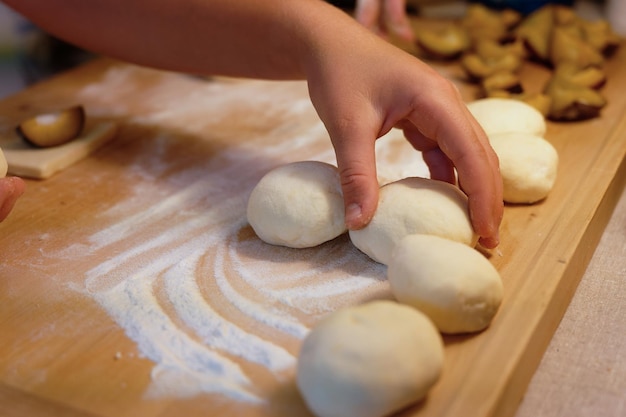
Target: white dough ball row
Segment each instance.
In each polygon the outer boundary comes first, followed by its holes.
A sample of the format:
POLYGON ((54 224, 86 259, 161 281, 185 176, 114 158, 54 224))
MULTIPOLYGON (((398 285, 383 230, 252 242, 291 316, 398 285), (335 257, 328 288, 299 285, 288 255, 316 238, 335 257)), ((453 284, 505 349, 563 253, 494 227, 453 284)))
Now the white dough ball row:
POLYGON ((343 197, 337 167, 326 163, 317 161, 302 161, 283 165, 271 170, 255 186, 249 198, 247 208, 247 218, 255 233, 266 243, 294 248, 302 248, 313 247, 335 238, 346 232, 343 203, 343 197))
POLYGON ((387 184, 380 188, 378 208, 370 223, 362 229, 349 231, 350 238, 355 246, 375 261, 388 265, 395 245, 404 237, 411 234, 432 234, 447 238, 474 247, 479 237, 474 231, 470 220, 467 197, 458 187, 445 182, 415 177, 410 177, 387 184))
POLYGON ((305 338, 299 356, 297 372, 297 385, 308 407, 319 417, 380 417, 388 415, 422 399, 440 377, 444 360, 444 351, 442 338, 430 320, 416 309, 390 301, 375 301, 369 303, 336 311, 325 318, 305 338))
POLYGON ((545 199, 553 188, 556 180, 558 163, 558 154, 555 148, 546 140, 538 136, 516 132, 489 135, 490 143, 500 161, 500 169, 503 180, 503 201, 510 203, 530 204, 545 199))
MULTIPOLYGON (((314 327, 304 340, 298 357, 297 386, 309 409, 318 417, 381 417, 389 415, 423 399, 440 377, 445 357, 441 333, 464 333, 482 330, 488 326, 499 308, 502 297, 502 283, 498 273, 484 256, 474 248, 478 238, 471 225, 467 196, 455 185, 430 179, 411 177, 381 186, 378 210, 369 225, 358 231, 349 231, 354 245, 374 260, 388 265, 388 277, 395 301, 375 301, 334 311, 314 327)), ((316 246, 345 232, 343 202, 337 168, 321 162, 305 161, 285 165, 272 170, 261 179, 250 195, 247 212, 249 222, 259 237, 267 243, 297 248, 316 246)))
POLYGON ((412 306, 426 314, 442 333, 455 334, 481 331, 489 325, 499 308, 503 295, 503 285, 498 271, 480 252, 464 244, 436 236, 415 234, 407 236, 400 241, 394 251, 387 273, 393 295, 401 303, 412 306))
POLYGON ((535 108, 519 100, 503 98, 484 98, 472 102, 467 105, 468 109, 479 123, 487 135, 512 132, 522 132, 541 137, 545 135, 547 128, 544 116, 535 108))
POLYGON ((479 123, 489 138, 491 144, 500 161, 500 167, 503 183, 504 201, 510 203, 532 204, 545 199, 553 188, 556 178, 558 163, 558 155, 556 149, 543 137, 546 132, 546 120, 540 112, 531 106, 519 100, 502 98, 486 98, 469 103, 467 107, 479 123))

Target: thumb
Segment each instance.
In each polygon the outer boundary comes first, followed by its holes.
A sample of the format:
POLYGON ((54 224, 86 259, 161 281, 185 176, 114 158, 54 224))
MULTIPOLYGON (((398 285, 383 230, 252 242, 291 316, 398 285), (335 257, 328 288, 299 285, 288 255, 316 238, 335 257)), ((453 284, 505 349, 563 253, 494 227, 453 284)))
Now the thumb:
POLYGON ((347 134, 331 134, 331 140, 335 149, 345 207, 345 220, 347 228, 351 230, 361 229, 367 225, 373 217, 377 207, 378 201, 379 184, 377 179, 375 155, 375 138, 368 139, 372 135, 356 129, 347 134))

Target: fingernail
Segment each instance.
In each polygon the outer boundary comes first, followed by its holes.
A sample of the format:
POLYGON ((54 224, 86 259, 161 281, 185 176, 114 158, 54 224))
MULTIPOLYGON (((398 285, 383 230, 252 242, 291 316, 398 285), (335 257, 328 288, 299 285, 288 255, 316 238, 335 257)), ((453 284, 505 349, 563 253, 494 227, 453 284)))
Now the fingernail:
POLYGON ((358 224, 362 216, 362 210, 361 206, 355 203, 351 203, 346 207, 345 216, 345 222, 349 229, 359 225, 358 224))
POLYGON ((479 239, 479 243, 484 247, 488 249, 492 249, 496 248, 499 244, 499 237, 497 234, 496 236, 488 238, 481 238, 479 239))
POLYGON ((494 247, 498 246, 500 242, 499 227, 497 226, 493 229, 495 229, 495 231, 493 235, 492 240, 494 247))

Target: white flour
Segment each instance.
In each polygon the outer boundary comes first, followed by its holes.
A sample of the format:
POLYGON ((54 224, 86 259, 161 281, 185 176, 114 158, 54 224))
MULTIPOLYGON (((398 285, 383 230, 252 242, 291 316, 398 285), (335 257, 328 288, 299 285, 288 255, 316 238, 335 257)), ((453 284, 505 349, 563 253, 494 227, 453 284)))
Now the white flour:
MULTIPOLYGON (((132 120, 138 125, 179 128, 181 118, 198 121, 182 128, 186 134, 200 135, 231 110, 247 106, 258 109, 255 117, 263 117, 263 110, 281 116, 275 128, 221 150, 219 157, 200 167, 191 165, 173 175, 159 177, 170 168, 164 157, 176 138, 160 132, 153 140, 154 146, 149 155, 139 155, 128 169, 129 175, 137 179, 130 196, 99 215, 108 225, 89 236, 88 242, 66 249, 67 253, 108 254, 108 259, 86 273, 85 286, 87 293, 102 306, 136 344, 141 354, 153 361, 152 384, 145 394, 149 396, 191 396, 203 393, 217 393, 238 401, 263 402, 263 391, 249 372, 250 367, 262 367, 278 378, 294 367, 297 353, 287 341, 301 341, 317 318, 339 307, 389 295, 384 267, 372 262, 352 246, 345 236, 314 249, 296 250, 267 245, 246 230, 245 209, 248 194, 266 170, 277 164, 287 162, 292 156, 334 163, 334 155, 324 129, 307 98, 305 84, 285 83, 271 84, 285 95, 284 102, 276 103, 276 95, 268 97, 254 89, 268 89, 269 82, 196 84, 183 101, 179 91, 157 85, 148 92, 152 109, 149 115, 132 120), (304 127, 292 121, 303 120, 313 121, 304 127)), ((400 132, 393 131, 377 143, 380 176, 387 181, 408 176, 427 176, 428 172, 419 154, 405 143, 400 132), (391 152, 388 144, 392 142, 402 150, 391 152)), ((111 93, 122 88, 134 69, 111 70, 101 82, 86 88, 80 93, 86 98, 100 97, 101 102, 117 103, 111 93)), ((250 134, 254 134, 254 120, 248 119, 244 109, 242 116, 251 125, 250 134)), ((123 103, 115 111, 124 112, 123 103)))

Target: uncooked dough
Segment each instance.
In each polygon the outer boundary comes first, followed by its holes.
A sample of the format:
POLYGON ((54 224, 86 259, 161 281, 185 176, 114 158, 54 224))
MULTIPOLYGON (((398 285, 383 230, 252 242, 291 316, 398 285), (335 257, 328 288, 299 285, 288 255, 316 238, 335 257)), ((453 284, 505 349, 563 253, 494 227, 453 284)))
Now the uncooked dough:
POLYGON ((468 104, 468 108, 486 133, 488 135, 499 133, 512 132, 522 132, 532 134, 538 136, 544 136, 546 132, 546 124, 544 116, 536 109, 530 105, 519 100, 503 98, 484 98, 472 102, 468 104))
POLYGON ((501 303, 503 295, 503 285, 498 271, 480 252, 463 244, 433 235, 410 235, 401 240, 395 248, 387 273, 392 292, 398 301, 418 309, 428 316, 441 332, 451 334, 481 331, 490 324, 501 303))
POLYGON ((500 160, 500 169, 503 180, 503 200, 510 203, 521 203, 528 204, 537 202, 545 198, 553 188, 556 178, 559 158, 556 149, 544 138, 529 134, 521 133, 504 133, 489 136, 491 145, 500 160))
POLYGON ((422 399, 440 377, 444 358, 443 342, 440 333, 426 316, 413 308, 391 301, 375 301, 362 305, 343 309, 329 315, 313 328, 304 341, 298 358, 297 375, 297 385, 308 407, 319 417, 382 417, 390 414, 422 399))
POLYGON ((338 171, 335 166, 320 161, 301 161, 280 166, 267 173, 254 188, 249 198, 247 209, 247 219, 258 236, 266 243, 294 248, 302 248, 313 247, 335 238, 346 231, 342 191, 338 171))
POLYGON ((0 149, 0 178, 5 177, 7 173, 8 167, 8 165, 3 152, 1 148, 0 149))
POLYGON ((380 189, 378 208, 371 222, 363 229, 350 231, 349 235, 354 245, 375 261, 388 265, 393 248, 398 241, 409 234, 433 234, 463 243, 472 247, 476 245, 478 237, 474 231, 470 220, 467 197, 458 187, 445 182, 425 178, 411 177, 387 184, 380 189))

